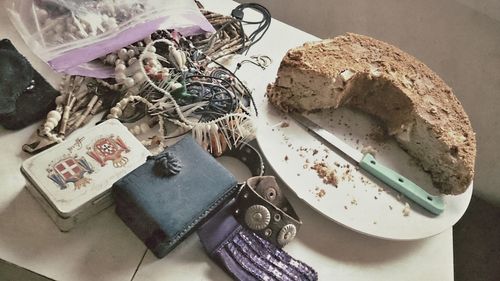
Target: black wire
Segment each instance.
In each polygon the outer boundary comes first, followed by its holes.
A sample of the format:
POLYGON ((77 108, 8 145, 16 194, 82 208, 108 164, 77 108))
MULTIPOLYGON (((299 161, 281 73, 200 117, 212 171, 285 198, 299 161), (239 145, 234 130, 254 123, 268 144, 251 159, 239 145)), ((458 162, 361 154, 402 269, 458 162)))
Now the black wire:
POLYGON ((169 139, 171 139, 179 137, 185 135, 193 130, 191 129, 188 130, 180 134, 173 136, 165 137, 167 136, 163 137, 164 140, 169 139))
POLYGON ((218 77, 194 74, 186 77, 187 80, 186 89, 199 98, 197 99, 203 101, 208 101, 208 105, 194 111, 193 113, 202 115, 202 120, 212 120, 235 111, 238 105, 237 100, 237 96, 233 87, 227 80, 218 77), (200 80, 190 81, 190 78, 204 78, 209 81, 200 80), (215 81, 219 81, 219 83, 215 83, 215 81))
MULTIPOLYGON (((218 62, 211 60, 222 69, 226 71, 232 81, 236 80, 242 88, 244 92, 240 93, 231 82, 220 77, 198 74, 194 74, 187 72, 182 73, 187 92, 195 92, 200 90, 198 95, 192 95, 193 100, 198 96, 198 101, 208 101, 208 105, 194 111, 195 114, 200 115, 199 120, 213 120, 232 112, 238 107, 238 102, 239 98, 249 98, 257 116, 258 114, 257 108, 251 93, 245 85, 234 73, 218 62), (205 81, 193 81, 193 78, 205 79, 205 81), (200 88, 195 91, 194 87, 200 88), (209 89, 207 93, 206 88, 209 89)), ((256 22, 251 22, 242 20, 238 20, 240 27, 242 42, 242 46, 240 50, 249 50, 250 46, 257 42, 264 36, 259 32, 266 31, 270 23, 270 13, 263 6, 256 4, 255 5, 243 4, 240 9, 250 8, 255 9, 263 15, 263 20, 256 22), (258 28, 248 37, 253 40, 259 35, 258 39, 248 45, 245 44, 246 39, 243 28, 243 23, 248 24, 259 24, 258 28)), ((124 123, 135 122, 146 115, 146 111, 141 110, 130 116, 123 118, 119 120, 124 123)), ((181 44, 187 42, 178 42, 177 46, 182 49, 186 50, 191 56, 197 51, 203 56, 208 57, 204 52, 191 45, 181 44), (191 52, 193 48, 198 50, 191 52)), ((178 119, 177 114, 164 113, 160 115, 166 118, 178 119)), ((224 24, 216 33, 220 33, 230 24, 234 23, 235 19, 224 24)), ((210 39, 207 46, 211 45, 215 37, 215 33, 210 39)), ((195 72, 202 73, 194 64, 192 65, 197 71, 195 72)), ((156 91, 152 91, 148 96, 155 96, 156 91)), ((165 35, 159 33, 157 35, 162 37, 165 35)), ((187 103, 191 103, 187 100, 183 101, 187 103)), ((159 48, 158 54, 162 52, 159 48)), ((181 106, 184 103, 179 101, 181 106)))
POLYGON ((245 50, 245 40, 246 42, 245 34, 242 22, 241 23, 241 19, 239 22, 240 29, 240 33, 241 47, 238 51, 239 54, 242 54, 245 50))
POLYGON ((265 70, 265 66, 262 65, 258 63, 251 60, 246 59, 244 60, 243 60, 237 63, 236 67, 233 73, 235 74, 243 65, 243 64, 249 62, 247 63, 251 63, 259 67, 264 70, 265 70))
POLYGON ((258 112, 256 104, 254 100, 253 96, 250 91, 240 79, 230 70, 223 65, 218 62, 214 60, 210 61, 214 63, 216 63, 215 64, 232 74, 233 76, 240 84, 247 93, 248 97, 249 97, 254 108, 254 110, 256 114, 256 116, 258 116, 258 112))
POLYGON ((271 23, 272 18, 269 10, 263 6, 259 4, 255 3, 244 3, 239 5, 234 9, 231 14, 239 21, 240 25, 242 41, 242 47, 239 51, 240 54, 247 53, 252 46, 262 39, 262 38, 267 31, 271 23), (263 18, 259 21, 248 21, 244 20, 244 9, 251 9, 261 14, 263 18), (258 26, 255 31, 254 31, 248 36, 250 43, 245 46, 245 39, 244 37, 245 35, 243 27, 243 23, 249 25, 253 25, 257 24, 258 26))

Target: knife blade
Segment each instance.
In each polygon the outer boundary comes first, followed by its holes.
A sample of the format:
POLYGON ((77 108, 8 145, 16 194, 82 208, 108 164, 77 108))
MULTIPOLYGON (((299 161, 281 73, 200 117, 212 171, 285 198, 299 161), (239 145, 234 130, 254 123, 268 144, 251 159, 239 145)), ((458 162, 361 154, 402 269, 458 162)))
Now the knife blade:
POLYGON ((428 193, 412 181, 380 163, 369 153, 364 154, 344 142, 329 131, 323 128, 305 116, 298 113, 289 113, 289 115, 309 132, 318 137, 322 142, 334 147, 353 160, 364 170, 370 174, 404 195, 411 200, 433 214, 438 215, 444 211, 444 203, 441 197, 432 195, 428 193))

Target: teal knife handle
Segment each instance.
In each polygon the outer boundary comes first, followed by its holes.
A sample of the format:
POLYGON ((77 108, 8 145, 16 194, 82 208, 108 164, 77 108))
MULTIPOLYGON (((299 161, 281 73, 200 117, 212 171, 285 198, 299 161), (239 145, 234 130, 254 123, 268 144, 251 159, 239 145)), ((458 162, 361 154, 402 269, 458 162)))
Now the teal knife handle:
POLYGON ((370 153, 365 154, 360 163, 360 167, 391 187, 398 191, 422 207, 434 214, 437 215, 441 214, 444 210, 444 203, 441 197, 431 195, 410 180, 402 176, 389 168, 379 164, 370 153))

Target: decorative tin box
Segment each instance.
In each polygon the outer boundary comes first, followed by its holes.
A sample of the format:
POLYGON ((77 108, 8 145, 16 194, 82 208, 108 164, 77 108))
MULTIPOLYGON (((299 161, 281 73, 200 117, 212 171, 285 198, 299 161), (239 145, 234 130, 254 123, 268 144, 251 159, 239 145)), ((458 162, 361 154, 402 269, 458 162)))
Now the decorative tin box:
POLYGON ((95 127, 84 129, 74 133, 63 142, 32 157, 23 162, 21 170, 27 181, 27 188, 40 203, 61 231, 68 231, 79 222, 103 210, 112 204, 111 189, 113 183, 145 162, 150 153, 128 130, 125 126, 116 120, 108 120, 95 127))

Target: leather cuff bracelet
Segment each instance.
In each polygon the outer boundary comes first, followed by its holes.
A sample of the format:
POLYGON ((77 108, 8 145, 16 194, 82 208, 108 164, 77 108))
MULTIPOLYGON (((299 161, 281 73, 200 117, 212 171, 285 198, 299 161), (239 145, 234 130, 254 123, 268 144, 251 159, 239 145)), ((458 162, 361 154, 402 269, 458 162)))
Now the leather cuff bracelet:
POLYGON ((226 150, 221 156, 226 156, 235 158, 243 162, 249 169, 253 177, 254 176, 263 176, 265 169, 263 160, 259 152, 255 148, 248 144, 243 144, 238 147, 226 150))
POLYGON ((314 281, 318 280, 318 276, 316 271, 308 265, 296 259, 266 240, 239 224, 232 215, 234 207, 234 202, 230 202, 225 206, 198 230, 198 235, 203 246, 209 257, 232 276, 236 280, 248 281, 253 280, 291 280, 314 281))
POLYGON ((245 226, 263 238, 269 241, 279 247, 283 247, 294 238, 302 223, 293 208, 280 189, 273 176, 262 176, 249 178, 238 194, 235 206, 234 214, 239 223, 245 226))

